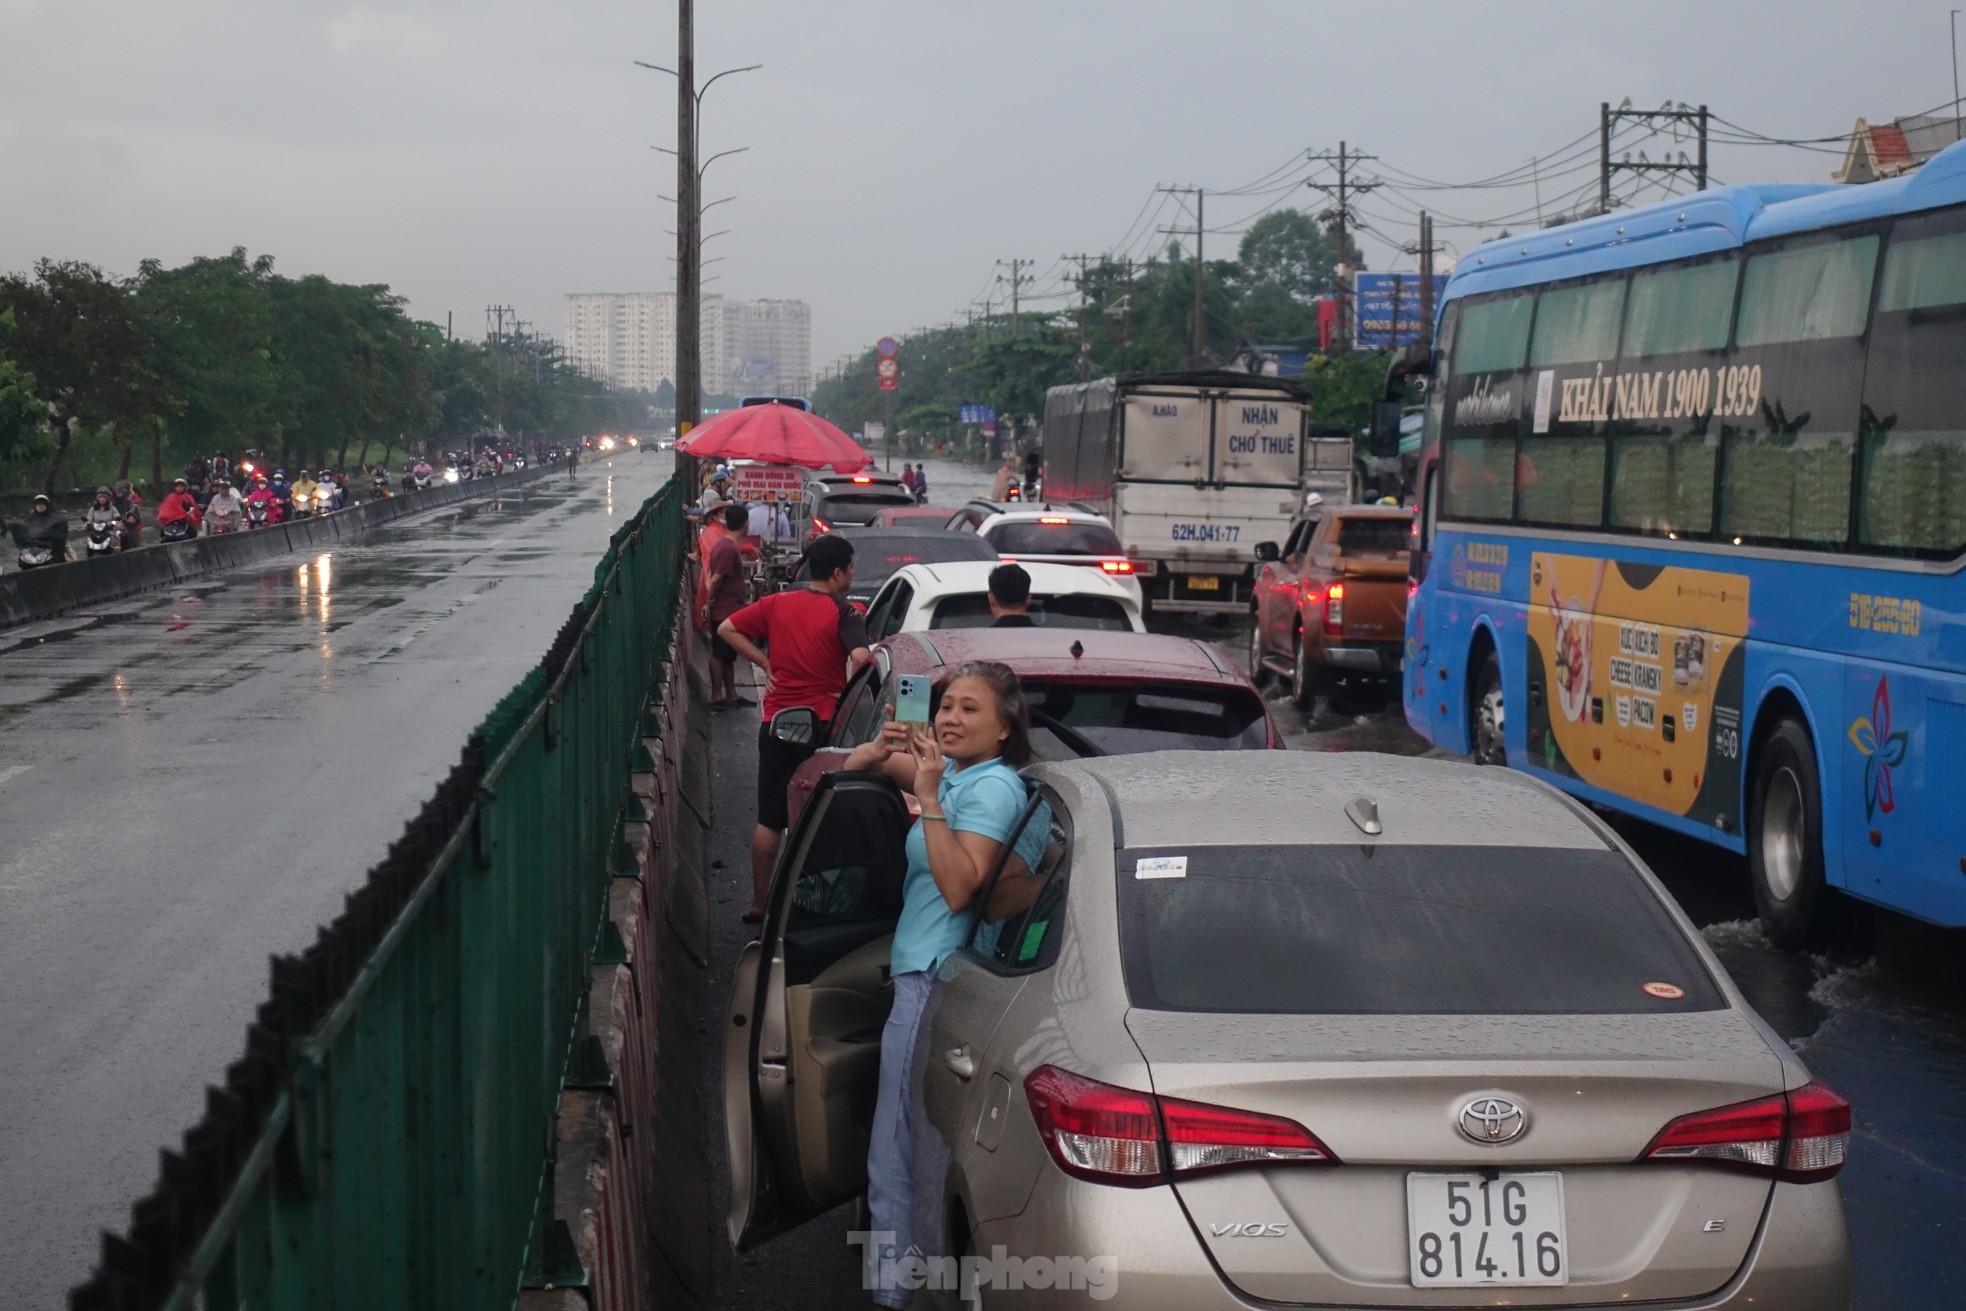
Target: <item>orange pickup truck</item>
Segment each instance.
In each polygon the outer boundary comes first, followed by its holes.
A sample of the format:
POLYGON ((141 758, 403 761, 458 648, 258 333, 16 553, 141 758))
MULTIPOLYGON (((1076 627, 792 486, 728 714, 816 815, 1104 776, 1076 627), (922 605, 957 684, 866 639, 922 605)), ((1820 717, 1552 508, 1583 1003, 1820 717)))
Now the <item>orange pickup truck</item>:
POLYGON ((1296 522, 1285 544, 1257 543, 1248 656, 1252 677, 1261 679, 1265 670, 1288 677, 1295 704, 1309 711, 1317 694, 1333 692, 1341 683, 1383 701, 1397 687, 1404 639, 1411 508, 1357 505, 1325 507, 1296 522))

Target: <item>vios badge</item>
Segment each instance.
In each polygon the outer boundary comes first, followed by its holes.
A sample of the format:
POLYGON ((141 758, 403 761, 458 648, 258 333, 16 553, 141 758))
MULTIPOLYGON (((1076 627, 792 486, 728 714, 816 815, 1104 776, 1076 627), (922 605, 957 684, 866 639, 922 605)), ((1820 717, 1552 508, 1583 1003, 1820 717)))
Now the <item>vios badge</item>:
POLYGON ((1224 1224, 1210 1223, 1211 1235, 1218 1238, 1227 1237, 1258 1238, 1286 1236, 1288 1226, 1282 1223, 1245 1222, 1224 1224))
POLYGON ((1459 1128, 1470 1141, 1485 1145, 1498 1145, 1512 1141, 1523 1133, 1527 1124, 1526 1112, 1516 1103, 1505 1098, 1485 1096, 1472 1099, 1461 1108, 1458 1118, 1459 1128))

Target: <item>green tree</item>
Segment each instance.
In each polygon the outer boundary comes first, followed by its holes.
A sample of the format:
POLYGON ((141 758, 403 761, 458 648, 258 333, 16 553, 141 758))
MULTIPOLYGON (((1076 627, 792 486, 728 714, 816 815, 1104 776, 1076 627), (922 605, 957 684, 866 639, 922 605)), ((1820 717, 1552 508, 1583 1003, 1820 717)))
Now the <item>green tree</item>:
MULTIPOLYGON (((153 344, 152 367, 169 390, 173 403, 161 424, 153 426, 153 478, 161 478, 163 462, 200 458, 220 449, 236 454, 266 444, 278 421, 281 382, 273 362, 272 258, 249 259, 242 247, 224 257, 198 257, 180 268, 166 270, 157 260, 144 260, 132 287, 132 303, 153 344)), ((129 449, 125 443, 123 474, 127 476, 129 449)))
POLYGON ((32 278, 16 273, 0 278, 0 310, 15 316, 7 351, 16 364, 33 376, 36 398, 44 407, 56 440, 41 484, 50 493, 79 428, 132 430, 159 421, 169 399, 167 389, 149 365, 151 344, 125 290, 87 262, 41 259, 32 278))
POLYGON ((0 311, 0 459, 12 458, 41 421, 43 409, 39 401, 33 376, 8 355, 8 344, 14 328, 13 310, 0 311))
MULTIPOLYGON (((1291 208, 1263 214, 1244 233, 1237 252, 1241 283, 1248 288, 1273 288, 1298 301, 1308 302, 1330 290, 1339 258, 1335 236, 1311 216, 1291 208)), ((1356 245, 1351 245, 1353 256, 1357 258, 1356 245)))

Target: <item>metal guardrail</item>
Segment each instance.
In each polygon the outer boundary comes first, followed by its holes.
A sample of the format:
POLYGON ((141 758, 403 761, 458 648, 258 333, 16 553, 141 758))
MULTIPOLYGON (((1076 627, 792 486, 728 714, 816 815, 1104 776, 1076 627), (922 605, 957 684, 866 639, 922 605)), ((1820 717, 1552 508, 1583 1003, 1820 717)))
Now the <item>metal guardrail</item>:
POLYGON ((685 530, 680 484, 672 480, 615 534, 590 587, 543 659, 468 738, 460 761, 338 915, 300 955, 273 957, 271 993, 248 1030, 245 1054, 208 1093, 206 1114, 163 1159, 161 1180, 123 1234, 106 1234, 95 1275, 71 1294, 71 1311, 239 1311, 359 1308, 473 1309, 510 1306, 549 1226, 546 1192, 556 1108, 580 1027, 590 964, 605 924, 607 892, 650 690, 667 651, 681 593, 685 530))

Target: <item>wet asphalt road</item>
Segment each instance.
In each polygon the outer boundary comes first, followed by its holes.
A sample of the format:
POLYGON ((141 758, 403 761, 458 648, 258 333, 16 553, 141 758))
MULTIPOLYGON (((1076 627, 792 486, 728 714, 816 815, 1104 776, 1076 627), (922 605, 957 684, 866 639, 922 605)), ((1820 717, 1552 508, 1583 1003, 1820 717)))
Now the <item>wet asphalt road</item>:
MULTIPOLYGON (((1815 1075, 1852 1100, 1855 1122, 1850 1162, 1841 1177, 1853 1242, 1857 1311, 1889 1311, 1966 1306, 1966 1092, 1966 977, 1956 971, 1966 935, 1935 936, 1886 917, 1852 916, 1866 923, 1835 951, 1817 957, 1770 947, 1756 926, 1744 860, 1635 821, 1613 820, 1644 859, 1657 870, 1756 1008, 1803 1056, 1815 1075)), ((790 1304, 844 1308, 866 1306, 847 1236, 853 1212, 845 1207, 741 1257, 730 1254, 722 1232, 721 1134, 713 1146, 713 1186, 719 1211, 713 1222, 713 1306, 719 1311, 764 1311, 790 1304)), ((732 963, 747 935, 735 921, 742 904, 755 746, 756 710, 717 725, 714 854, 725 866, 712 872, 713 971, 706 993, 708 1033, 719 1032, 732 963)), ((1424 754, 1433 748, 1406 727, 1398 707, 1329 706, 1307 715, 1270 687, 1270 708, 1292 749, 1424 754)), ((954 505, 988 490, 989 471, 935 461, 930 463, 932 501, 954 505)), ((1240 658, 1244 630, 1226 621, 1158 620, 1155 627, 1211 641, 1240 658)), ((719 1124, 720 1079, 711 1071, 703 1084, 713 1124, 719 1124)))
POLYGON ((245 1024, 265 992, 267 955, 300 949, 421 805, 483 715, 541 655, 587 585, 609 535, 668 476, 670 457, 651 453, 585 466, 573 486, 553 475, 510 500, 467 503, 389 525, 360 544, 199 580, 189 588, 104 606, 99 612, 0 632, 0 1052, 0 1307, 57 1307, 94 1261, 98 1229, 123 1227, 130 1203, 155 1182, 158 1149, 175 1143, 202 1108, 202 1089, 241 1053, 245 1024))

